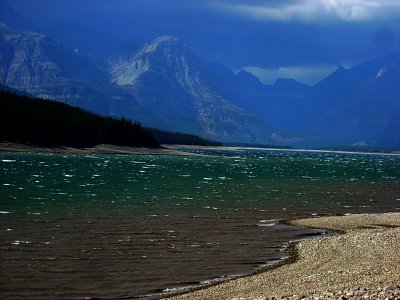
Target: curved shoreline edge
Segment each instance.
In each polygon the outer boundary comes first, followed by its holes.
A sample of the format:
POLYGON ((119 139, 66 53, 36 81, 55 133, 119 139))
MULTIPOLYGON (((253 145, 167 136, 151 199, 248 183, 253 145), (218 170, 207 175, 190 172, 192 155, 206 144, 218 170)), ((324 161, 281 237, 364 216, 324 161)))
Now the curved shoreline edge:
MULTIPOLYGON (((299 257, 297 252, 296 245, 300 241, 291 241, 284 247, 284 251, 288 256, 273 264, 265 266, 250 273, 242 275, 234 275, 230 278, 218 280, 208 283, 208 284, 184 288, 181 290, 169 293, 164 292, 161 294, 153 294, 140 296, 135 298, 152 299, 174 299, 180 296, 184 296, 189 295, 198 291, 205 290, 221 284, 239 279, 245 278, 264 273, 283 266, 287 264, 291 264, 297 261, 299 257)), ((282 224, 285 224, 285 221, 282 221, 282 224)))
POLYGON ((187 292, 171 295, 164 298, 177 300, 190 299, 240 299, 297 298, 332 297, 336 295, 346 295, 351 298, 375 292, 387 297, 387 293, 392 293, 396 299, 400 299, 400 279, 400 212, 393 213, 367 214, 360 214, 340 216, 321 217, 287 221, 287 224, 303 227, 333 231, 340 234, 332 236, 315 238, 292 243, 286 248, 289 258, 275 265, 254 273, 204 287, 200 287, 187 292))
MULTIPOLYGON (((289 241, 286 245, 282 245, 282 251, 288 255, 276 262, 256 269, 248 273, 241 275, 233 275, 228 278, 221 278, 203 285, 198 285, 179 288, 175 291, 167 292, 160 292, 160 294, 154 294, 142 295, 134 298, 153 299, 174 299, 178 296, 189 295, 197 291, 204 290, 212 287, 218 285, 223 284, 230 281, 249 277, 273 270, 277 268, 281 267, 285 265, 295 263, 299 258, 298 252, 296 246, 299 243, 304 240, 317 238, 322 236, 326 233, 321 233, 321 234, 313 236, 303 238, 299 240, 289 241)), ((292 224, 293 220, 280 220, 278 223, 289 226, 304 227, 306 226, 299 226, 292 224)), ((346 233, 342 230, 329 230, 329 233, 333 235, 342 234, 346 233)), ((316 228, 309 227, 310 229, 323 230, 320 228, 316 228)))

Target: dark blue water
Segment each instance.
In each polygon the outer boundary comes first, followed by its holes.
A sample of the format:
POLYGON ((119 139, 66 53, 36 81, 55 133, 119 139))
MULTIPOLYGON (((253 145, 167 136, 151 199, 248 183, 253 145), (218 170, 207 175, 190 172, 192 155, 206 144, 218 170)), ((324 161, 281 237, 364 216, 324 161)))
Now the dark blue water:
POLYGON ((0 153, 0 298, 66 298, 87 297, 114 298, 154 294, 186 286, 192 286, 229 276, 248 273, 285 257, 282 247, 290 241, 302 238, 311 231, 279 224, 280 220, 316 215, 393 211, 400 210, 400 160, 399 156, 275 151, 203 152, 204 157, 112 155, 0 153))

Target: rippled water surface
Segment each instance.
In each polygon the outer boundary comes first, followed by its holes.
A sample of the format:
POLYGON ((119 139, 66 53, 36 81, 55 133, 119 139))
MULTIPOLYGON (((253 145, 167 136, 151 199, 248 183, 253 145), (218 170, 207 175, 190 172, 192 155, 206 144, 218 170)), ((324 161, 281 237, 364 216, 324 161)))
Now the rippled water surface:
POLYGON ((276 151, 199 152, 210 156, 193 157, 114 155, 97 155, 0 153, 0 299, 27 297, 31 299, 93 297, 104 298, 133 297, 159 293, 255 271, 284 257, 283 246, 290 241, 302 238, 310 234, 310 230, 281 225, 278 221, 313 215, 393 211, 400 210, 400 158, 396 156, 276 151))

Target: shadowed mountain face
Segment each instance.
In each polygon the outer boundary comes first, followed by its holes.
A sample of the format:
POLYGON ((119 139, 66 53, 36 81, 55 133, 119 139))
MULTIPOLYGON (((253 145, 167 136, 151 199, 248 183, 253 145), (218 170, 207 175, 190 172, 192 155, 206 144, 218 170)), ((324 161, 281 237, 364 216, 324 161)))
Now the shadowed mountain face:
POLYGON ((133 96, 143 107, 168 117, 177 127, 168 129, 180 130, 185 128, 196 134, 210 138, 217 138, 223 141, 237 141, 277 143, 272 134, 280 132, 275 128, 258 120, 251 114, 233 104, 225 90, 202 62, 188 49, 186 45, 174 37, 168 36, 162 36, 142 48, 132 59, 121 61, 111 66, 112 82, 118 85, 133 96))
POLYGON ((293 112, 297 111, 297 106, 303 104, 306 96, 310 89, 308 86, 291 79, 279 79, 272 85, 264 85, 257 77, 250 73, 245 71, 241 71, 236 75, 227 67, 221 64, 213 63, 208 65, 212 72, 226 87, 232 97, 235 104, 253 113, 259 118, 263 120, 267 120, 272 123, 280 127, 290 130, 299 130, 297 121, 293 120, 293 112))
POLYGON ((279 79, 272 85, 264 85, 251 74, 242 71, 236 75, 223 65, 217 64, 209 65, 214 75, 224 82, 230 94, 234 95, 234 102, 239 106, 255 114, 264 120, 268 120, 282 128, 306 132, 326 140, 333 140, 340 144, 370 147, 392 147, 400 145, 400 56, 391 56, 365 63, 347 70, 341 67, 313 87, 309 87, 290 79, 279 79))
POLYGON ((305 125, 305 130, 315 127, 315 132, 345 143, 370 146, 393 146, 400 145, 400 57, 388 57, 382 59, 374 60, 347 70, 340 68, 313 88, 313 92, 310 98, 316 106, 316 113, 310 123, 305 125))
MULTIPOLYGON (((140 105, 121 91, 109 84, 109 74, 99 68, 87 59, 40 33, 21 31, 10 28, 4 25, 0 25, 0 83, 4 85, 37 97, 48 99, 54 99, 104 115, 120 116, 127 115, 133 115, 141 110, 140 105)), ((151 118, 144 111, 143 118, 151 118)))
POLYGON ((124 117, 139 121, 148 126, 194 134, 210 139, 228 142, 257 143, 284 145, 299 147, 315 147, 335 144, 377 147, 391 147, 400 145, 399 131, 400 127, 400 57, 388 57, 365 63, 347 70, 341 67, 315 86, 310 87, 290 79, 279 79, 272 85, 265 85, 253 74, 243 71, 235 74, 227 67, 221 64, 204 64, 183 42, 172 36, 162 36, 143 46, 138 41, 124 45, 120 55, 111 50, 114 46, 101 50, 99 54, 113 53, 109 67, 104 62, 108 60, 104 56, 101 62, 88 57, 93 49, 88 44, 84 54, 71 46, 80 44, 79 40, 70 40, 69 48, 39 33, 16 30, 0 24, 0 84, 38 97, 54 99, 104 115, 124 117), (294 135, 290 132, 303 132, 294 135))
POLYGON ((0 23, 4 23, 14 28, 26 30, 35 30, 36 28, 35 24, 34 24, 16 11, 9 5, 4 1, 0 1, 0 23))
POLYGON ((2 83, 13 88, 29 92, 38 96, 46 97, 48 95, 62 95, 62 93, 66 93, 74 87, 77 89, 82 88, 86 84, 97 84, 108 80, 108 75, 86 60, 67 49, 60 44, 40 33, 26 32, 14 30, 4 25, 0 25, 0 30, 1 34, 0 41, 1 52, 0 69, 0 76, 2 83))
POLYGON ((235 142, 282 144, 282 137, 286 143, 302 141, 302 139, 286 135, 271 125, 259 120, 249 113, 233 104, 222 87, 205 66, 182 42, 172 36, 163 36, 146 45, 135 55, 129 59, 120 58, 117 63, 112 64, 110 73, 106 70, 96 66, 92 61, 67 48, 42 34, 15 30, 3 25, 0 27, 1 37, 0 44, 1 48, 0 73, 2 84, 28 93, 35 96, 54 99, 105 115, 122 116, 141 121, 145 125, 171 130, 185 132, 216 140, 235 142))

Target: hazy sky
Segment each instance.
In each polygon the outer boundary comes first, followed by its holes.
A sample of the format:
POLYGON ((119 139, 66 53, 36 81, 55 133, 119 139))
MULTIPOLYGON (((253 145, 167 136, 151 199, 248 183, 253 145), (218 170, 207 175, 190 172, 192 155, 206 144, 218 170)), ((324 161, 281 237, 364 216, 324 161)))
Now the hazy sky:
POLYGON ((400 52, 400 0, 242 0, 11 0, 7 2, 19 12, 36 23, 45 26, 59 22, 70 21, 92 26, 122 38, 152 39, 159 35, 166 34, 174 35, 181 39, 197 54, 205 61, 223 63, 235 70, 245 69, 254 73, 265 82, 272 82, 278 77, 291 77, 306 83, 313 84, 340 65, 349 66, 374 58, 400 52))

